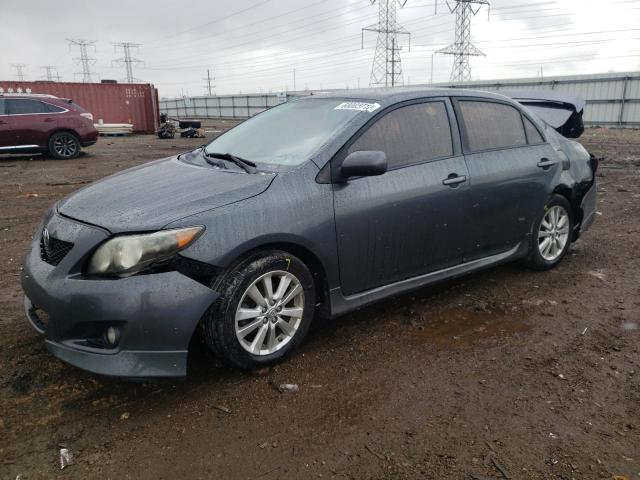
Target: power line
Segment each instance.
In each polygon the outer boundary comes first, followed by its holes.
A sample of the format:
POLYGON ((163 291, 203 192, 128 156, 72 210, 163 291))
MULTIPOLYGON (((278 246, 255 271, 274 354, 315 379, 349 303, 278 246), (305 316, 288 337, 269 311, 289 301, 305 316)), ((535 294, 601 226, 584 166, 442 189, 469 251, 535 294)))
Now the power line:
POLYGON ((438 54, 454 55, 454 61, 450 77, 450 81, 467 81, 471 80, 471 70, 469 60, 469 56, 484 56, 484 53, 471 43, 471 17, 476 15, 483 5, 490 5, 489 0, 455 0, 455 7, 449 7, 450 12, 456 14, 455 34, 456 38, 454 43, 436 52, 438 54), (478 5, 474 10, 474 4, 478 5))
POLYGON ((90 68, 91 65, 95 64, 95 59, 88 57, 87 46, 93 46, 96 42, 82 39, 67 39, 70 46, 77 46, 80 51, 80 57, 74 58, 74 61, 80 65, 82 70, 81 72, 76 72, 76 74, 81 74, 83 83, 92 83, 92 74, 90 68))
POLYGON ((27 64, 15 63, 11 65, 16 69, 16 76, 19 82, 20 81, 24 81, 24 70, 26 66, 27 68, 27 64))
POLYGON ((53 82, 60 81, 60 77, 55 66, 47 65, 45 66, 41 66, 40 68, 44 70, 45 70, 45 74, 44 79, 48 81, 53 82))
MULTIPOLYGON (((410 37, 410 33, 403 27, 397 23, 396 9, 397 5, 395 0, 378 0, 378 23, 362 29, 362 47, 364 47, 364 31, 377 32, 377 39, 370 79, 370 86, 394 86, 402 83, 402 68, 399 53, 398 35, 406 35, 410 37)), ((397 0, 402 9, 408 0, 397 0)), ((376 0, 371 0, 371 5, 375 4, 376 0)))
POLYGON ((138 49, 141 45, 141 44, 132 43, 128 42, 122 42, 118 43, 113 44, 115 48, 122 48, 124 53, 123 57, 113 60, 113 62, 119 64, 124 65, 126 73, 126 83, 134 83, 141 81, 133 76, 133 64, 139 64, 144 63, 140 60, 132 57, 131 52, 132 48, 138 49))

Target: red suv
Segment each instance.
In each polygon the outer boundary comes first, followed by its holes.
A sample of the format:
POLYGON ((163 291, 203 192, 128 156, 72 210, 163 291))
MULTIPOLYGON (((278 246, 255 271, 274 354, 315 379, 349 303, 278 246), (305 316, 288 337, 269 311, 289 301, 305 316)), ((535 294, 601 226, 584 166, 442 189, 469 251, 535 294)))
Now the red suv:
POLYGON ((82 147, 90 146, 97 141, 98 133, 93 124, 93 115, 68 99, 62 99, 51 95, 37 94, 0 94, 0 153, 17 153, 40 152, 47 153, 58 159, 68 159, 77 157, 82 147))

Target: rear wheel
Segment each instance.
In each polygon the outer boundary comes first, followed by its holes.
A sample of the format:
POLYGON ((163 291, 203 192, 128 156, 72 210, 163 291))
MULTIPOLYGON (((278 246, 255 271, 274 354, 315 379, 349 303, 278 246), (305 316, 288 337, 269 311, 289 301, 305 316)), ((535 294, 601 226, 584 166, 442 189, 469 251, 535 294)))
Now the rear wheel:
POLYGON ((221 295, 208 312, 203 322, 204 338, 209 348, 231 366, 247 369, 273 363, 283 358, 301 343, 312 321, 315 305, 315 291, 313 278, 307 267, 297 258, 283 251, 269 251, 254 256, 242 262, 214 281, 212 288, 221 295))
POLYGON ((70 159, 75 158, 79 155, 81 147, 78 138, 73 134, 69 132, 57 132, 52 135, 49 140, 49 146, 48 150, 50 155, 57 159, 70 159))
POLYGON ((550 198, 538 220, 534 226, 529 253, 524 263, 531 268, 539 270, 548 270, 559 264, 569 249, 571 241, 571 234, 573 226, 573 221, 570 204, 564 196, 554 194, 550 198))

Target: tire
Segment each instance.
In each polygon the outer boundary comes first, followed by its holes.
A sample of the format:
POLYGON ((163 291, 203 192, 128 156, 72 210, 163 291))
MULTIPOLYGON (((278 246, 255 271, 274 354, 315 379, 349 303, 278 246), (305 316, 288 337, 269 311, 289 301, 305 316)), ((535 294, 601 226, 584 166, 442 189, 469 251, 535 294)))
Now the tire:
POLYGON ((81 148, 79 140, 75 134, 66 131, 64 132, 59 132, 55 133, 50 137, 48 147, 48 153, 53 157, 57 159, 72 159, 77 157, 80 153, 81 148))
POLYGON ((221 295, 204 316, 202 324, 205 342, 214 354, 230 366, 242 369, 250 369, 276 363, 286 356, 302 342, 313 320, 316 296, 313 276, 301 260, 283 251, 271 250, 256 254, 239 263, 213 281, 212 288, 221 295), (284 277, 286 286, 278 299, 279 288, 284 277), (269 295, 266 285, 269 276, 273 295, 269 295), (289 302, 285 302, 294 291, 302 290, 302 295, 296 293, 289 302), (273 299, 273 305, 265 301, 265 297, 273 299), (249 288, 256 285, 258 294, 249 288), (256 297, 267 305, 258 304, 256 297), (294 315, 301 315, 299 319, 294 315))
POLYGON ((535 222, 532 233, 528 255, 523 262, 529 268, 542 271, 552 269, 560 263, 570 248, 573 229, 573 216, 571 207, 567 199, 563 195, 553 194, 546 203, 543 211, 535 222), (558 220, 554 228, 554 212, 566 220, 558 220), (547 238, 549 243, 543 245, 547 238))
POLYGON ((182 120, 180 121, 179 122, 179 128, 182 129, 194 128, 197 129, 201 128, 201 121, 193 120, 182 120))

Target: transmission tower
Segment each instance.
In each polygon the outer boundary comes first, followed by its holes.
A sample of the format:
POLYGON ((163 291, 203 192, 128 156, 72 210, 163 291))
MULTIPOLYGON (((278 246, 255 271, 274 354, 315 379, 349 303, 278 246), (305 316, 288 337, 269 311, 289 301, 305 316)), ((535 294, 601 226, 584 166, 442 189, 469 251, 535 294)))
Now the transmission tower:
POLYGON ((24 81, 24 70, 27 65, 25 64, 12 64, 12 65, 16 70, 16 74, 18 81, 24 81))
POLYGON ((46 66, 42 66, 41 69, 45 70, 45 76, 44 78, 48 81, 53 82, 60 81, 60 77, 55 66, 52 66, 48 65, 46 66))
POLYGON ((133 43, 125 42, 118 43, 114 43, 114 48, 122 48, 125 56, 113 61, 120 64, 125 65, 126 75, 126 83, 132 83, 139 82, 141 81, 133 76, 133 64, 139 64, 144 62, 131 56, 131 49, 134 48, 138 49, 142 45, 133 43))
POLYGON ((212 84, 212 81, 216 79, 215 78, 211 76, 210 69, 207 69, 207 77, 202 80, 206 81, 205 89, 207 92, 209 96, 211 96, 215 95, 215 85, 212 84))
MULTIPOLYGON (((370 79, 370 86, 394 86, 403 82, 401 61, 399 51, 401 50, 398 40, 398 35, 408 35, 410 43, 410 33, 396 22, 396 8, 398 4, 402 9, 408 0, 378 0, 379 18, 378 23, 362 29, 362 47, 364 47, 364 31, 377 32, 377 41, 370 79)), ((377 0, 370 0, 373 5, 377 0)))
POLYGON ((454 55, 454 61, 450 77, 450 81, 455 82, 471 81, 471 70, 469 60, 469 56, 482 56, 486 55, 471 43, 471 18, 479 12, 483 5, 490 5, 489 0, 454 0, 455 4, 453 7, 447 2, 450 12, 456 14, 455 37, 455 43, 435 52, 439 54, 454 55))
POLYGON ((95 41, 91 41, 79 39, 67 39, 71 47, 72 46, 78 46, 80 53, 80 57, 73 58, 81 67, 82 71, 75 73, 82 76, 82 82, 87 83, 92 83, 92 75, 89 67, 95 63, 95 59, 88 57, 87 47, 95 44, 95 41))

